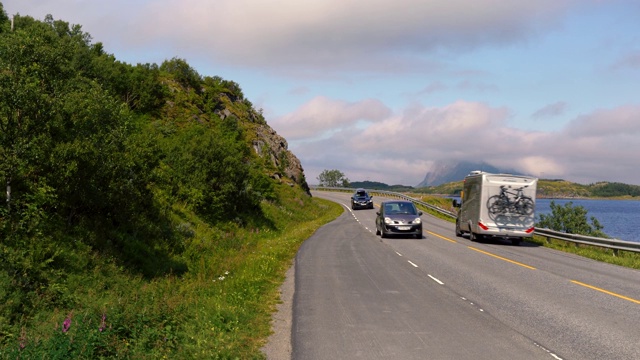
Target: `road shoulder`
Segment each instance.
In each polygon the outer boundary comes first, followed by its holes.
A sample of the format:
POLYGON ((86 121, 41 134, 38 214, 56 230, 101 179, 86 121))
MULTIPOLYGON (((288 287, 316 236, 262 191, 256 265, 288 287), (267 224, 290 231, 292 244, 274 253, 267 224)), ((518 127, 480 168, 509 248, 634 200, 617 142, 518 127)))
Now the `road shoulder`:
POLYGON ((280 297, 281 301, 276 307, 276 311, 272 317, 272 326, 273 332, 267 340, 267 344, 261 349, 268 359, 274 360, 287 359, 291 359, 292 352, 291 337, 292 326, 293 298, 295 290, 295 258, 292 265, 287 271, 285 280, 280 288, 280 297))

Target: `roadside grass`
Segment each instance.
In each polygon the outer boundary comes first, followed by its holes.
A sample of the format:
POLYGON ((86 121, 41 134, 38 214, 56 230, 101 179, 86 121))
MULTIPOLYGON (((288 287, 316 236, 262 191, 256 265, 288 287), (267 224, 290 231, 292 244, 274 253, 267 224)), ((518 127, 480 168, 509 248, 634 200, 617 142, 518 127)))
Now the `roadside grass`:
MULTIPOLYGON (((450 199, 439 196, 425 195, 418 197, 414 197, 416 199, 429 204, 448 211, 454 212, 456 211, 452 204, 452 200, 450 199)), ((448 216, 439 212, 423 206, 417 205, 422 211, 437 218, 451 222, 455 222, 455 219, 448 216)), ((411 194, 410 196, 416 194, 411 194)))
POLYGON ((555 239, 547 239, 546 237, 536 235, 528 240, 539 245, 561 251, 578 255, 598 261, 635 269, 640 269, 640 253, 620 250, 615 252, 613 250, 594 246, 573 243, 555 239))
MULTIPOLYGON (((67 359, 131 358, 140 359, 263 359, 261 349, 271 332, 271 317, 279 301, 279 287, 300 245, 320 227, 338 217, 343 211, 342 206, 326 200, 309 197, 298 189, 281 184, 277 189, 280 201, 262 203, 262 210, 269 223, 240 225, 229 223, 214 227, 202 221, 178 205, 174 207, 176 225, 187 234, 183 252, 174 255, 173 261, 185 263, 187 270, 183 273, 147 279, 120 266, 116 260, 104 258, 87 248, 73 249, 73 257, 84 261, 87 272, 78 271, 68 275, 60 285, 61 301, 37 309, 17 327, 0 326, 0 359, 67 359)), ((0 290, 4 287, 9 278, 0 278, 0 290)))

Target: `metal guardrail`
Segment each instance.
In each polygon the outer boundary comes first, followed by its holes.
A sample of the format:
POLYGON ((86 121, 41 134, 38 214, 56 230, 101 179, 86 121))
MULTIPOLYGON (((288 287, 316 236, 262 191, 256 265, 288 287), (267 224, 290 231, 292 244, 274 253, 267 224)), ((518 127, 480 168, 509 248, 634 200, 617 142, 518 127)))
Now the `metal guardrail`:
MULTIPOLYGON (((594 237, 576 234, 567 233, 541 228, 536 228, 533 234, 544 237, 549 241, 549 239, 555 239, 570 242, 612 249, 615 255, 620 250, 640 253, 640 242, 594 237)), ((371 189, 365 189, 372 194, 379 194, 399 198, 410 201, 449 217, 455 218, 457 214, 426 203, 403 194, 395 192, 371 189)), ((311 186, 313 190, 348 192, 354 192, 355 188, 331 187, 325 187, 311 186)))
POLYGON ((534 234, 541 236, 546 237, 547 241, 552 238, 570 242, 595 246, 612 249, 617 255, 617 250, 621 250, 635 252, 640 252, 640 242, 628 241, 587 236, 583 235, 567 233, 557 231, 543 228, 536 228, 534 234))

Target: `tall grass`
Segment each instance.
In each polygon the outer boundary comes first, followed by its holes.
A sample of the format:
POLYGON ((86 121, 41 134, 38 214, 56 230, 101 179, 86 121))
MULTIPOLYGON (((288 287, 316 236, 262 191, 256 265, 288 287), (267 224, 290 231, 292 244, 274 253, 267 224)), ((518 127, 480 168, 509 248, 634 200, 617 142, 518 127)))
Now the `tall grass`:
MULTIPOLYGON (((156 359, 257 359, 265 357, 260 351, 270 333, 270 318, 279 300, 279 287, 299 247, 316 229, 337 217, 343 209, 337 204, 308 196, 299 190, 283 185, 278 187, 279 201, 261 203, 267 222, 259 224, 228 223, 213 227, 177 205, 174 209, 176 226, 189 235, 183 251, 170 260, 185 263, 186 272, 151 279, 129 272, 114 259, 104 258, 88 249, 75 250, 73 256, 85 262, 90 272, 77 272, 67 276, 63 291, 67 300, 53 307, 47 306, 36 309, 17 326, 9 327, 0 325, 0 359, 88 359, 111 358, 156 359)), ((0 278, 1 285, 12 280, 0 278)))
POLYGON ((636 269, 640 269, 640 253, 620 250, 614 252, 613 250, 600 247, 582 244, 578 244, 555 239, 551 239, 547 240, 546 237, 540 236, 535 236, 528 240, 539 245, 547 247, 561 251, 578 255, 595 260, 625 267, 636 269))

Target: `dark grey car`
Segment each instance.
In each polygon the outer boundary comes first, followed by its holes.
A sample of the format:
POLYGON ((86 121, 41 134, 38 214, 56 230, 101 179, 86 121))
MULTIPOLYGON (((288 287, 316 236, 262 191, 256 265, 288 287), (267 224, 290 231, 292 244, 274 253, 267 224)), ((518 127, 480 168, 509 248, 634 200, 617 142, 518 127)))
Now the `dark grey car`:
POLYGON ((376 218, 376 235, 381 235, 383 238, 389 235, 412 235, 419 239, 422 238, 422 222, 420 217, 422 214, 411 201, 394 200, 382 202, 376 218))
POLYGON ((365 189, 359 188, 354 193, 351 198, 351 207, 353 210, 360 209, 373 209, 374 205, 371 197, 365 189))

